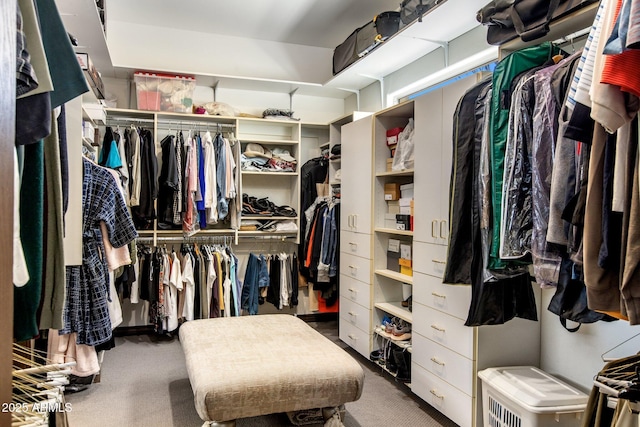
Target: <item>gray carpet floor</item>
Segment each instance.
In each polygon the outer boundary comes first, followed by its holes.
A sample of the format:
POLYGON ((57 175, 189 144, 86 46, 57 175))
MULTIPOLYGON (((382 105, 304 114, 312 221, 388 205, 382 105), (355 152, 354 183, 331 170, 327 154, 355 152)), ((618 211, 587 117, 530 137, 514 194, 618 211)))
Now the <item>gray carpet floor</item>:
MULTIPOLYGON (((71 411, 67 414, 70 427, 99 427, 103 426, 134 427, 160 427, 164 426, 187 427, 201 426, 203 422, 196 413, 182 350, 178 339, 157 338, 146 334, 116 338, 116 347, 105 354, 100 381, 81 392, 66 395, 67 402, 71 403, 71 411)), ((406 386, 398 383, 388 374, 383 372, 372 363, 342 343, 337 336, 337 321, 310 323, 314 327, 343 348, 362 364, 365 374, 363 394, 358 401, 347 403, 344 425, 348 427, 455 427, 454 423, 412 394, 406 386)), ((237 427, 271 427, 292 425, 284 413, 238 420, 237 427)))

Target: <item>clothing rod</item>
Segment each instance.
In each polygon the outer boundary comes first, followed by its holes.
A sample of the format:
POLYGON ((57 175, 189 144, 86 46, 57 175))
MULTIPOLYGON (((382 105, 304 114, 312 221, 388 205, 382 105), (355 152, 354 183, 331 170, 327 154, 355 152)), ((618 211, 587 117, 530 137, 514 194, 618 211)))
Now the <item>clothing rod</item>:
POLYGON ((156 121, 153 119, 142 118, 126 117, 116 117, 110 116, 112 117, 107 117, 107 125, 108 125, 113 122, 140 122, 149 123, 153 123, 156 121))
POLYGON ((591 27, 588 27, 562 37, 554 41, 553 40, 553 44, 557 45, 575 41, 575 40, 588 35, 591 31, 591 27))
POLYGON ((227 123, 217 123, 197 122, 185 121, 183 122, 158 122, 158 129, 174 129, 178 127, 189 127, 196 126, 210 128, 224 128, 235 129, 236 125, 232 125, 227 123))

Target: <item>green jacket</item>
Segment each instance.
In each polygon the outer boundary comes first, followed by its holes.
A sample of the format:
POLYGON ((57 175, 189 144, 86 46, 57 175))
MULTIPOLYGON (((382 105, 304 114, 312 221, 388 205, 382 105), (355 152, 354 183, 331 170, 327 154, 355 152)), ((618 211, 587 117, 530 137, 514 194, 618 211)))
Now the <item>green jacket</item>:
POLYGON ((558 48, 549 42, 545 42, 539 45, 527 48, 511 53, 499 62, 494 71, 493 78, 493 88, 491 104, 490 130, 492 185, 492 213, 493 221, 492 240, 489 264, 489 269, 504 269, 509 264, 499 258, 500 229, 505 149, 507 139, 512 82, 520 73, 543 64, 550 60, 554 55, 560 52, 558 48))

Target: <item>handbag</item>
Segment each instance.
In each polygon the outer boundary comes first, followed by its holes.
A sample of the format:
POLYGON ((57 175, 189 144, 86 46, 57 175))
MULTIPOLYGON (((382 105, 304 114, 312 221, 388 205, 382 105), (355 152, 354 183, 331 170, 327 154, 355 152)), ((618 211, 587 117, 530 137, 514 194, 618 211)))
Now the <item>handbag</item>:
POLYGON ((588 308, 586 289, 584 282, 578 278, 578 267, 569 259, 564 259, 561 264, 556 292, 549 303, 548 310, 558 316, 562 326, 570 332, 577 332, 583 323, 594 323, 598 321, 613 321, 617 319, 606 314, 594 311, 588 308), (573 328, 567 328, 567 319, 579 324, 573 328))
POLYGON ((487 42, 492 45, 500 45, 515 38, 519 37, 525 42, 535 40, 545 36, 549 31, 549 25, 551 21, 555 20, 597 1, 599 0, 492 0, 476 13, 476 20, 487 27, 487 42))

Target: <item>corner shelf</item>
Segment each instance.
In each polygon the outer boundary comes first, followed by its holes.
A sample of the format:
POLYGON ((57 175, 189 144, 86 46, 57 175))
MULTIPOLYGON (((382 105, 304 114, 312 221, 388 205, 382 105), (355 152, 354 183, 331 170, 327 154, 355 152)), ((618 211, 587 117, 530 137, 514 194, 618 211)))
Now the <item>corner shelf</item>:
POLYGON ((398 171, 388 171, 376 173, 376 177, 389 177, 406 176, 410 176, 414 175, 414 169, 406 169, 408 170, 398 171))

